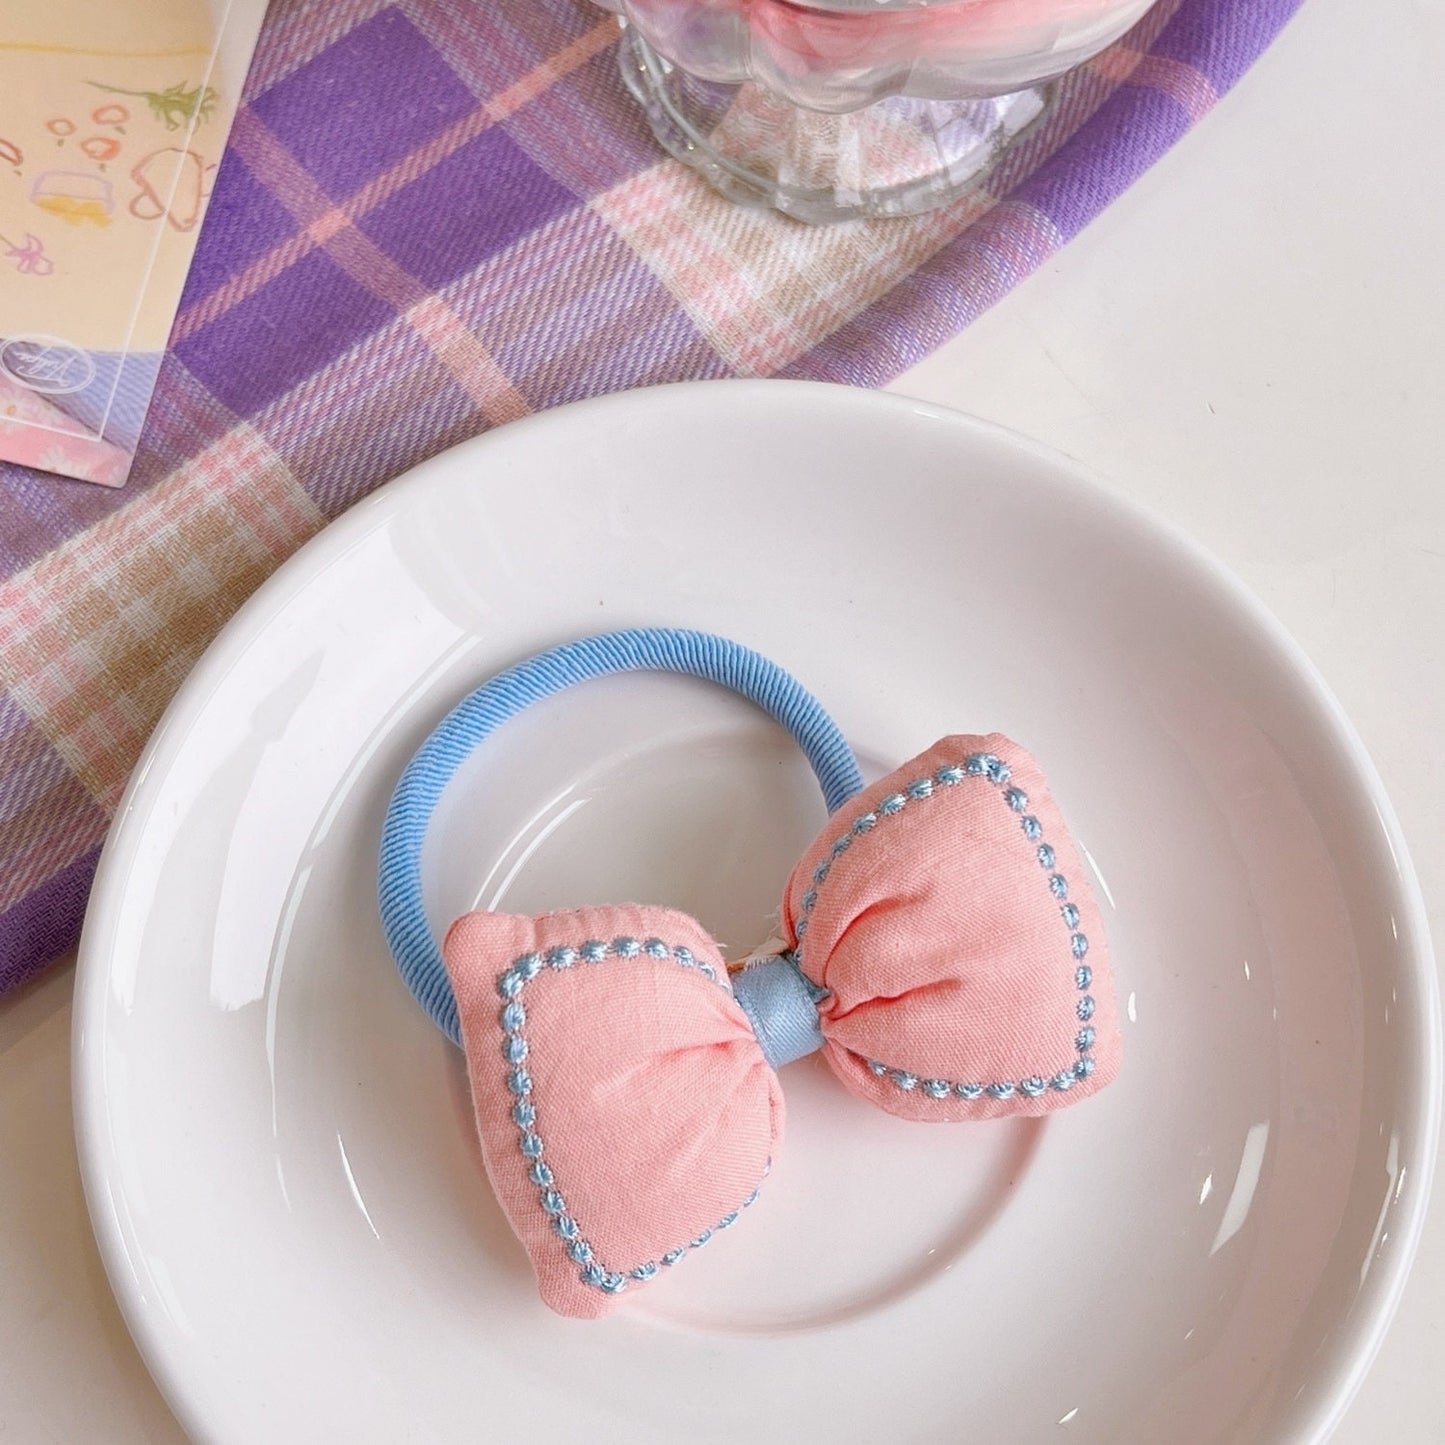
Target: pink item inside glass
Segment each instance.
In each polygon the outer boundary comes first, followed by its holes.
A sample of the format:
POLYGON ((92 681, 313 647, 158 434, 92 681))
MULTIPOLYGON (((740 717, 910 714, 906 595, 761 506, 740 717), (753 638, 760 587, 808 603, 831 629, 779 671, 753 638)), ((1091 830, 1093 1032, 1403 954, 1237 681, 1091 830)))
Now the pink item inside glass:
POLYGON ((623 11, 660 52, 698 77, 731 84, 754 78, 802 104, 835 110, 826 89, 830 86, 856 104, 899 92, 933 99, 992 94, 1025 87, 1063 72, 1114 39, 1147 9, 1152 0, 605 0, 609 8, 623 11))

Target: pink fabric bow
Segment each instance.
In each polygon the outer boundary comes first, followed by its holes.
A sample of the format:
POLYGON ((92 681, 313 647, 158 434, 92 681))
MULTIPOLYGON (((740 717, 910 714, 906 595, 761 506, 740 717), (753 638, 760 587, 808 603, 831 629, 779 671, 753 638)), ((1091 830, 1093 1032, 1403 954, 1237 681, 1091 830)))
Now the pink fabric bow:
MULTIPOLYGON (((565 910, 534 918, 480 911, 463 916, 449 931, 443 954, 456 993, 480 1141, 490 1181, 534 1265, 543 1301, 564 1316, 595 1317, 731 1225, 754 1199, 781 1142, 785 1107, 778 1079, 734 993, 719 948, 695 920, 671 909, 630 905, 565 910)), ((1121 1045, 1102 925, 1083 866, 1034 759, 1002 735, 950 737, 863 792, 832 817, 791 874, 782 906, 781 934, 816 1001, 825 1058, 846 1088, 891 1113, 919 1121, 962 1121, 1044 1113, 1101 1089, 1116 1073, 1121 1045)))

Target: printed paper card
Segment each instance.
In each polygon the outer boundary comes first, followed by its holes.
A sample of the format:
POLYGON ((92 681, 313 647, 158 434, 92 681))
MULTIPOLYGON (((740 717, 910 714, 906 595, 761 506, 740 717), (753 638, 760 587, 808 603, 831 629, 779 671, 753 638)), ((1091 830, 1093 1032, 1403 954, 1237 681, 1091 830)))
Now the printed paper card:
POLYGON ((0 0, 0 458, 70 477, 117 487, 126 480, 266 2, 262 0, 0 0))

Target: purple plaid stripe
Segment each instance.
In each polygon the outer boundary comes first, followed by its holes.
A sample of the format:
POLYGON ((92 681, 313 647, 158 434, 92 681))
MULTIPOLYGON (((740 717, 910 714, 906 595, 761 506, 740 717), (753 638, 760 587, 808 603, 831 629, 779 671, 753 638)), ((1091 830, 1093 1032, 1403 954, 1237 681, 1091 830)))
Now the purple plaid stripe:
POLYGON ((1212 0, 1207 4, 1195 2, 1181 6, 1176 16, 1151 51, 1194 68, 1207 77, 1219 94, 1231 89, 1298 8, 1300 0, 1212 0))
POLYGON ((248 416, 292 390, 336 355, 387 323, 393 313, 381 300, 369 294, 324 252, 312 251, 263 288, 174 350, 193 375, 238 416, 248 416), (315 315, 312 325, 295 326, 297 316, 315 315))
POLYGON ((256 179, 234 152, 228 152, 221 163, 214 194, 206 216, 202 242, 197 249, 180 305, 181 314, 193 313, 197 303, 217 290, 227 280, 259 261, 276 248, 277 240, 295 233, 295 224, 286 208, 262 182, 256 179))
POLYGON ((441 288, 576 206, 576 198, 530 159, 503 129, 493 127, 467 142, 360 220, 359 229, 411 273, 435 290, 441 288))
MULTIPOLYGON (((729 375, 738 367, 871 385, 884 384, 969 323, 1076 233, 1178 139, 1269 43, 1300 0, 1163 0, 1115 52, 1069 78, 1054 117, 991 178, 993 203, 867 231, 880 262, 905 254, 909 268, 855 266, 840 296, 833 250, 781 220, 727 217, 700 189, 673 181, 618 81, 608 24, 586 0, 274 0, 128 486, 117 493, 0 466, 0 584, 21 597, 49 554, 100 548, 98 524, 122 508, 157 508, 157 533, 201 514, 181 502, 231 456, 264 458, 268 499, 249 518, 257 558, 300 541, 319 511, 332 516, 389 477, 492 424, 562 401, 656 381, 729 375), (648 240, 649 205, 671 203, 690 244, 663 254, 648 240), (751 316, 770 337, 738 349, 751 316)), ((56 676, 94 687, 88 667, 123 676, 136 635, 94 640, 80 611, 53 631, 71 650, 24 666, 48 666, 44 688, 1 651, 0 784, 0 990, 74 942, 106 812, 85 786, 54 693, 56 676)), ((152 650, 183 623, 195 634, 194 600, 170 602, 162 567, 150 594, 132 599, 155 616, 152 650)))
POLYGON ((20 982, 56 950, 19 947, 28 936, 59 938, 62 949, 72 934, 99 842, 107 824, 106 814, 91 800, 75 776, 14 699, 0 693, 0 990, 20 982), (54 884, 63 875, 73 878, 70 885, 54 884))
POLYGON ((443 58, 402 12, 392 7, 366 20, 251 102, 254 111, 274 133, 285 136, 294 156, 323 189, 338 200, 353 194, 368 180, 403 159, 447 124, 470 112, 476 100, 443 58), (316 124, 319 97, 326 97, 325 125, 316 124))
POLYGON ((47 962, 75 946, 79 935, 79 927, 100 853, 98 845, 53 873, 6 912, 0 914, 0 994, 28 980, 47 962))
POLYGON ((312 375, 289 396, 258 414, 256 425, 288 463, 301 485, 324 514, 333 517, 371 489, 369 477, 398 474, 445 446, 472 436, 484 426, 478 409, 444 364, 403 321, 396 322, 367 338, 343 359, 312 375), (354 418, 365 414, 371 425, 358 430, 354 418))
POLYGON ((56 478, 13 464, 0 461, 0 575, 12 575, 70 536, 74 535, 115 509, 115 493, 100 488, 57 482, 56 478))

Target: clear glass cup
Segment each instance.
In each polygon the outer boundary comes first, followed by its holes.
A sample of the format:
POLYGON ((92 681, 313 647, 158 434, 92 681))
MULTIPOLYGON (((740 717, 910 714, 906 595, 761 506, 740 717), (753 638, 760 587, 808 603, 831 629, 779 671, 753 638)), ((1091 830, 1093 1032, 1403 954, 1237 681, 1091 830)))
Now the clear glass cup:
POLYGON ((809 222, 916 213, 946 202, 980 182, 1010 145, 1039 123, 1052 102, 1052 81, 1112 43, 1140 18, 1155 0, 596 0, 625 20, 622 72, 662 144, 735 200, 772 206, 809 222))

